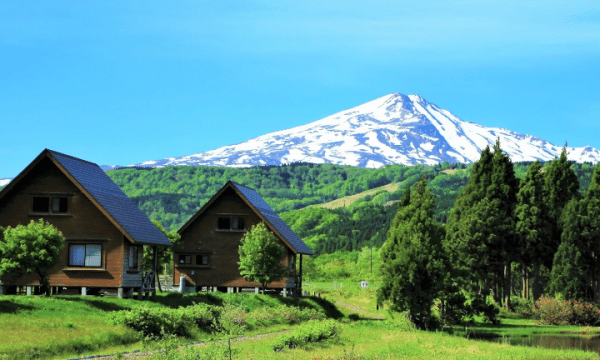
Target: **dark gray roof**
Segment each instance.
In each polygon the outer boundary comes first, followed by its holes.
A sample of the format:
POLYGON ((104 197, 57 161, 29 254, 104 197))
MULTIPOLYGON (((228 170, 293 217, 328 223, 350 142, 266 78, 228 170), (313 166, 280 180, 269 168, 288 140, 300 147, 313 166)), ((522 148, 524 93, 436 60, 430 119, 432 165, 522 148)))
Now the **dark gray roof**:
POLYGON ((171 246, 171 242, 164 235, 132 201, 123 192, 97 164, 93 163, 51 150, 48 150, 51 154, 82 187, 87 191, 133 239, 136 243, 171 246))
POLYGON ((232 181, 232 183, 236 188, 264 217, 285 239, 294 249, 298 253, 312 255, 314 255, 313 251, 304 243, 261 197, 261 196, 252 189, 234 182, 232 181))

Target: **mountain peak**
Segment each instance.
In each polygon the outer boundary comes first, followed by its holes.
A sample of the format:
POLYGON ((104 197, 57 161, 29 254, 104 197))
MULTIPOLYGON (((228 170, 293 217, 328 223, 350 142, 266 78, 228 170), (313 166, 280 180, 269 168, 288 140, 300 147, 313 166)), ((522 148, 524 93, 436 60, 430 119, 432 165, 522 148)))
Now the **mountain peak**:
MULTIPOLYGON (((277 165, 297 162, 330 163, 372 168, 394 163, 409 165, 420 164, 433 165, 442 162, 473 162, 479 159, 480 153, 487 145, 493 146, 499 137, 503 150, 515 161, 551 160, 560 153, 561 148, 534 136, 520 134, 503 128, 491 128, 461 120, 450 112, 430 103, 419 95, 406 95, 399 93, 392 93, 352 108, 334 114, 308 124, 260 136, 242 143, 183 157, 144 162, 134 166, 157 167, 172 165, 205 165, 238 167, 264 165, 277 165)), ((586 161, 597 162, 600 158, 600 151, 588 146, 579 148, 569 148, 569 159, 581 162, 586 161)))

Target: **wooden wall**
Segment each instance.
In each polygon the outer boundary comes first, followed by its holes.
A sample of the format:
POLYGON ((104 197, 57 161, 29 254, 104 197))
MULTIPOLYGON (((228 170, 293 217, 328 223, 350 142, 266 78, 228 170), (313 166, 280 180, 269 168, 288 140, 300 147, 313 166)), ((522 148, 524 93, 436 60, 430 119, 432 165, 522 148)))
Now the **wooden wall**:
MULTIPOLYGON (((106 239, 102 243, 102 267, 98 270, 94 269, 68 268, 68 244, 79 241, 67 241, 61 255, 59 263, 52 267, 48 273, 51 286, 119 287, 122 283, 124 252, 124 246, 123 235, 63 173, 47 158, 43 158, 13 189, 0 200, 0 226, 15 226, 21 224, 26 225, 32 220, 36 221, 41 218, 52 224, 62 232, 65 238, 78 240, 93 239, 106 239), (34 195, 40 196, 48 193, 65 194, 68 198, 68 212, 64 214, 38 214, 32 212, 32 204, 34 195)), ((37 275, 25 275, 17 279, 2 278, 5 285, 39 285, 37 275)))
MULTIPOLYGON (((258 283, 245 281, 240 274, 238 266, 239 256, 237 251, 245 231, 225 231, 217 229, 218 217, 227 214, 244 218, 246 230, 262 221, 259 217, 232 189, 228 188, 193 223, 188 226, 182 234, 180 245, 175 249, 173 279, 174 286, 179 286, 180 275, 184 274, 188 282, 198 286, 245 287, 260 287, 258 283), (194 256, 201 254, 210 254, 209 266, 178 265, 179 254, 190 254, 194 256)), ((285 287, 285 278, 267 285, 270 287, 279 288, 285 287)), ((287 249, 285 256, 281 259, 281 263, 287 266, 287 249)), ((288 247, 280 241, 283 246, 288 247)))

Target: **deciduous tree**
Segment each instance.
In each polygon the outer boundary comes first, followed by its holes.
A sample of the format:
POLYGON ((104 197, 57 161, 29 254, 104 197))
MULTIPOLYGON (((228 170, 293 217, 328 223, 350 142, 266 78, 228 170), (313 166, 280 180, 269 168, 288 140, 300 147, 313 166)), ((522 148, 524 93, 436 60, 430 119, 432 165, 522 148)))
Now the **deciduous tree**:
POLYGON ((240 260, 238 263, 240 269, 240 273, 246 281, 253 281, 261 284, 263 294, 267 284, 280 279, 287 275, 288 272, 286 267, 279 262, 285 254, 285 250, 273 233, 269 231, 264 223, 259 223, 251 228, 242 238, 238 251, 240 260))
POLYGON ((3 232, 3 238, 0 242, 0 276, 9 275, 17 277, 23 274, 27 274, 32 273, 38 276, 43 291, 49 296, 49 281, 47 277, 47 270, 59 261, 60 255, 65 243, 65 239, 60 231, 50 224, 41 219, 37 222, 33 220, 26 226, 19 225, 14 228, 8 227, 3 232))

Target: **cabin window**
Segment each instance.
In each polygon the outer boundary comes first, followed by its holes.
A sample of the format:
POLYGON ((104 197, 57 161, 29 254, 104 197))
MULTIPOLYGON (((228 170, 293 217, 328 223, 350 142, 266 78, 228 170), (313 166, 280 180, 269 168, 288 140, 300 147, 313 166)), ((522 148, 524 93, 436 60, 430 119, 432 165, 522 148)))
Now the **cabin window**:
POLYGON ((218 220, 218 229, 221 230, 242 230, 245 228, 244 225, 244 218, 240 217, 219 217, 218 220))
POLYGON ((68 201, 67 197, 43 197, 33 196, 33 206, 32 208, 33 212, 54 213, 66 213, 68 209, 68 201))
POLYGON ((197 255, 196 258, 196 265, 208 265, 209 263, 208 255, 197 255))
POLYGON ((219 217, 218 220, 218 229, 223 230, 229 230, 230 228, 230 218, 226 217, 219 217))
POLYGON ((139 247, 137 246, 130 246, 129 249, 129 268, 138 268, 139 251, 139 247))
POLYGON ((191 255, 179 255, 179 264, 191 264, 191 255))
POLYGON ((49 212, 49 197, 33 197, 33 211, 36 212, 49 212))
POLYGON ((101 260, 102 246, 99 244, 70 244, 69 247, 69 266, 94 267, 101 267, 101 260))

